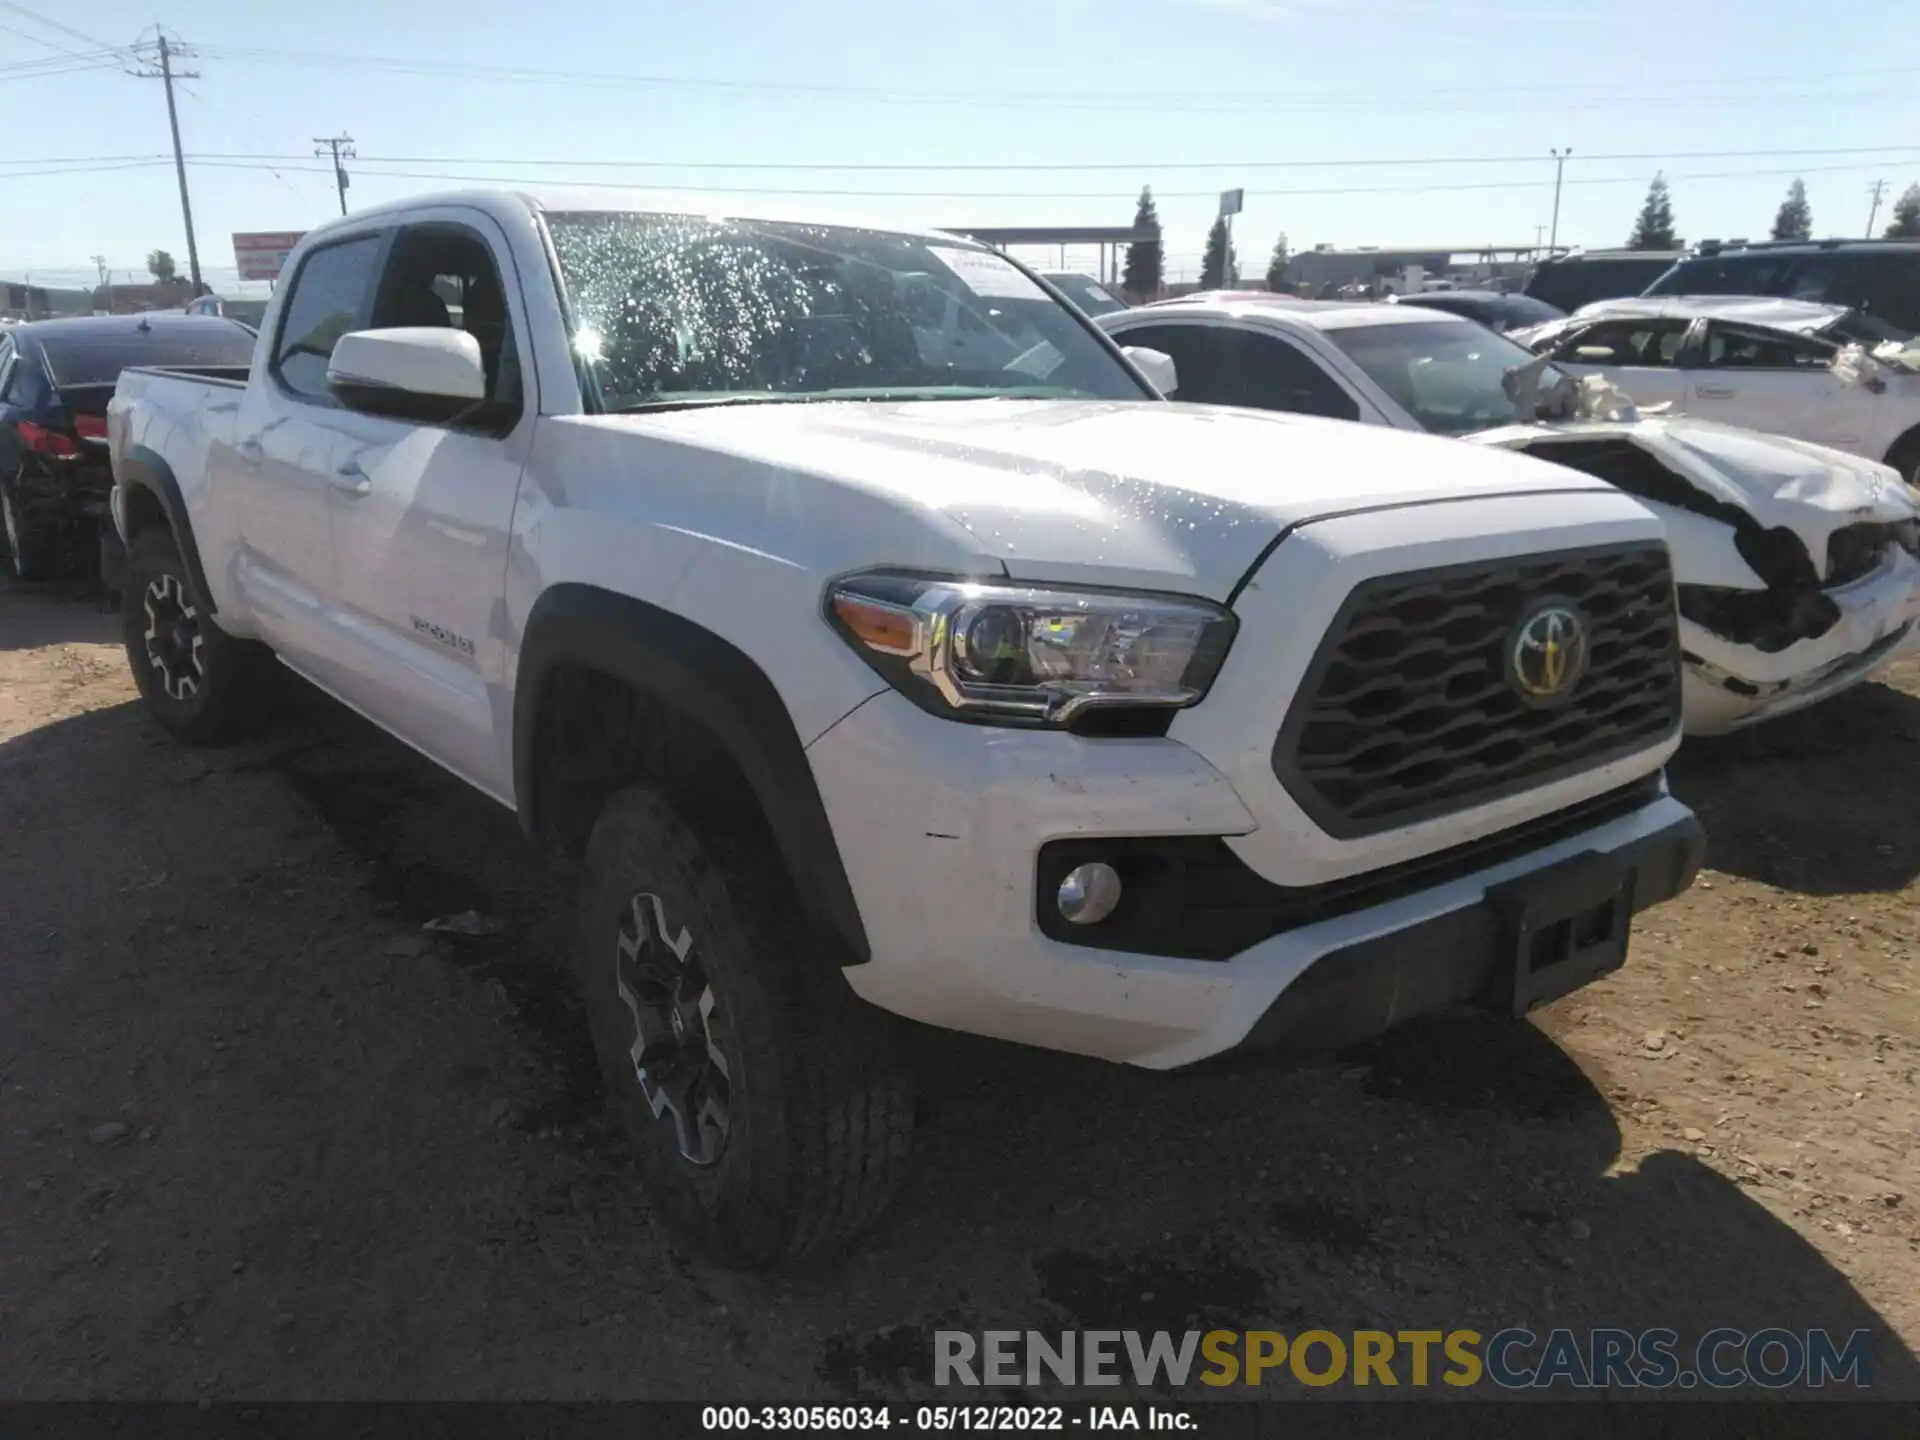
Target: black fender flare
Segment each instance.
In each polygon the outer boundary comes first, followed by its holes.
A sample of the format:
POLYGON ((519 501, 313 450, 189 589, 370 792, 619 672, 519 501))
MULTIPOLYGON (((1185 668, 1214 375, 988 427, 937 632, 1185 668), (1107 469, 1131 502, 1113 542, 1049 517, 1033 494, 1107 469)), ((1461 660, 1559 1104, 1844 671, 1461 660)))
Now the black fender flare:
POLYGON ((549 588, 536 600, 524 630, 515 689, 513 753, 515 792, 522 827, 537 840, 545 831, 538 762, 539 708, 549 675, 559 665, 577 665, 606 674, 699 726, 729 754, 755 795, 802 906, 827 937, 836 940, 841 964, 866 963, 871 954, 854 895, 804 748, 783 697, 756 662, 731 643, 691 621, 643 601, 586 584, 562 583, 549 588))
POLYGON ((115 482, 124 489, 144 488, 157 500, 177 544, 190 581, 209 614, 215 613, 217 608, 199 556, 187 506, 177 479, 166 460, 149 447, 134 444, 124 451, 115 470, 115 482))

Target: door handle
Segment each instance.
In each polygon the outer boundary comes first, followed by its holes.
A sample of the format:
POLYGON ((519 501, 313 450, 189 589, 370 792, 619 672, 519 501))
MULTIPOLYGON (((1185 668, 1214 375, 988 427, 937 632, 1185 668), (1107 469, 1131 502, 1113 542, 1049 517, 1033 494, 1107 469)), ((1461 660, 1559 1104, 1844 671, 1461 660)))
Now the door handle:
POLYGON ((265 455, 264 448, 258 436, 249 436, 240 440, 236 446, 236 451, 240 459, 249 466, 256 466, 264 462, 265 455))
POLYGON ((370 479, 355 461, 349 460, 339 467, 329 482, 335 490, 350 498, 361 498, 370 493, 372 487, 370 479))
POLYGON ((1694 391, 1699 397, 1716 399, 1733 398, 1737 395, 1737 391, 1734 387, 1710 385, 1698 385, 1694 391))

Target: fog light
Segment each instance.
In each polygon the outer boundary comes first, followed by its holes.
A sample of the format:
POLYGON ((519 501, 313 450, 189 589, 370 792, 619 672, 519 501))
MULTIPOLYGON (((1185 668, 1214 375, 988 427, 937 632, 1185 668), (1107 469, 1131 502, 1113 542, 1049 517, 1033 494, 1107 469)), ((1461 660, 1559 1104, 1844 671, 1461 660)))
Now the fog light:
POLYGON ((1118 905, 1123 890, 1120 877, 1113 867, 1102 861, 1077 866, 1065 876, 1058 891, 1057 906, 1063 918, 1074 924, 1094 924, 1108 917, 1118 905))

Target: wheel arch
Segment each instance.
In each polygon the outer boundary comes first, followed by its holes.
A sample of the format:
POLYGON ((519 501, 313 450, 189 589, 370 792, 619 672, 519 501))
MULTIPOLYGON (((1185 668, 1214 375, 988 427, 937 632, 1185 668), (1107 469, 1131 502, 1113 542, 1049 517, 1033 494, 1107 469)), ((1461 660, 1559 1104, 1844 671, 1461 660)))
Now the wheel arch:
POLYGON ((115 472, 115 481, 123 490, 122 508, 126 527, 125 540, 129 548, 143 530, 162 522, 174 537, 190 579, 209 615, 218 610, 199 557, 188 511, 180 486, 168 462, 148 446, 132 445, 123 453, 115 472))
POLYGON ((1916 424, 1897 437, 1889 447, 1885 456, 1886 463, 1901 471, 1902 479, 1911 484, 1916 483, 1916 473, 1913 467, 1920 464, 1920 424, 1916 424), (1902 460, 1907 462, 1906 468, 1902 468, 1902 460))
POLYGON ((577 856, 610 787, 669 772, 678 756, 663 745, 663 734, 618 737, 620 755, 588 756, 596 726, 605 724, 602 686, 615 685, 638 701, 640 728, 671 733, 732 766, 787 873, 796 902, 836 945, 842 964, 865 963, 871 955, 854 894, 799 734, 782 695, 758 664, 737 646, 694 622, 641 600, 585 584, 563 582, 537 599, 524 630, 514 701, 513 768, 518 814, 528 836, 577 856), (578 744, 583 721, 589 745, 578 744))

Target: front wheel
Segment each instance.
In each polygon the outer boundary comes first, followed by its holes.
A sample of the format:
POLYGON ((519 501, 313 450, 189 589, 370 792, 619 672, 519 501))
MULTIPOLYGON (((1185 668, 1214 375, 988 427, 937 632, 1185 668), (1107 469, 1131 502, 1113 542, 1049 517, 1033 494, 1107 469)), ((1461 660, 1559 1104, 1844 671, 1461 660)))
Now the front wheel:
POLYGON ((129 550, 121 593, 122 637, 136 683, 149 710, 168 732, 189 744, 212 745, 236 738, 260 712, 262 698, 261 659, 256 648, 227 635, 210 620, 170 533, 155 528, 139 536, 129 550))
POLYGON ((587 848, 578 970, 611 1107, 637 1143, 649 1197, 674 1231, 720 1262, 752 1269, 797 1263, 838 1251, 880 1217, 907 1170, 912 1124, 911 1091, 889 1052, 893 1021, 854 998, 764 867, 696 834, 657 793, 639 787, 614 796, 597 822, 587 848))

